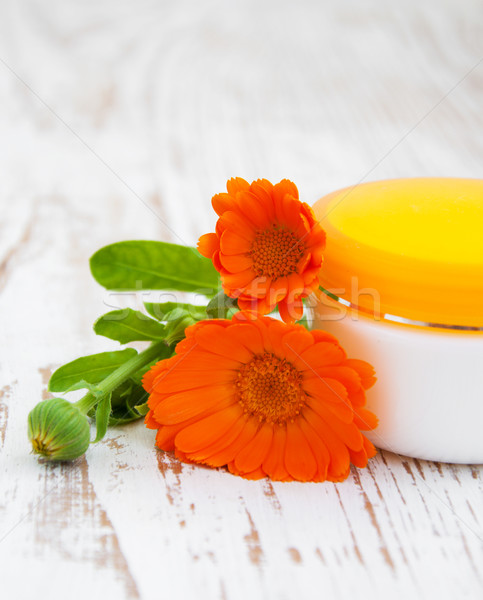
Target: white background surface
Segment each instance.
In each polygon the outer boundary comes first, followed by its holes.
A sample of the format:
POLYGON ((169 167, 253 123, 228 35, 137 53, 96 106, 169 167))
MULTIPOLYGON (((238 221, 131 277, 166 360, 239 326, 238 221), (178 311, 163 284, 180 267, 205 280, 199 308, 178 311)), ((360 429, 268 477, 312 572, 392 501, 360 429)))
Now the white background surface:
POLYGON ((154 433, 138 424, 113 431, 73 466, 44 466, 28 453, 26 414, 44 396, 51 370, 77 356, 117 346, 92 334, 92 321, 121 301, 103 291, 89 276, 88 257, 101 245, 124 239, 153 239, 192 244, 216 222, 209 200, 232 176, 294 179, 304 200, 311 203, 326 192, 364 180, 419 175, 483 176, 483 5, 482 1, 334 2, 245 1, 225 2, 6 0, 0 1, 0 313, 1 317, 0 380, 0 569, 2 598, 110 598, 175 599, 409 598, 480 598, 482 594, 482 469, 418 461, 383 452, 341 485, 249 482, 220 471, 184 465, 154 449, 154 433))

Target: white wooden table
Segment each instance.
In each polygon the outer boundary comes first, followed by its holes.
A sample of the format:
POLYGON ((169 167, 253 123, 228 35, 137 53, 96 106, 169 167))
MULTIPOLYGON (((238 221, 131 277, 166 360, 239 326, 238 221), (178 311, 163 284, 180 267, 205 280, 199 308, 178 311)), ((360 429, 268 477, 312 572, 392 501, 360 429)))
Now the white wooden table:
POLYGON ((474 177, 483 176, 483 3, 479 0, 389 1, 222 1, 2 0, 0 7, 0 313, 1 317, 0 376, 0 595, 3 600, 85 598, 199 599, 482 598, 482 472, 479 466, 447 465, 414 460, 384 452, 342 484, 252 483, 220 471, 184 465, 154 448, 154 434, 140 423, 115 430, 73 465, 44 465, 30 454, 26 433, 26 414, 44 396, 52 369, 80 355, 115 348, 116 344, 95 336, 90 327, 97 316, 126 300, 106 293, 90 277, 87 258, 102 245, 124 239, 155 239, 192 244, 216 222, 209 201, 229 177, 293 179, 308 203, 329 191, 363 180, 403 176, 446 175, 474 177))

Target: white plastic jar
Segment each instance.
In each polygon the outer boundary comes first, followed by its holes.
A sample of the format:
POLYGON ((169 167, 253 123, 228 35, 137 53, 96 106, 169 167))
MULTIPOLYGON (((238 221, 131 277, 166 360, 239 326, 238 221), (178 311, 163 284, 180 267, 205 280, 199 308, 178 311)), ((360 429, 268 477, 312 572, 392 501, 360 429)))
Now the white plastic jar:
POLYGON ((463 463, 483 463, 483 180, 442 178, 419 178, 382 181, 364 184, 336 192, 319 200, 313 208, 327 235, 327 246, 320 284, 325 291, 318 296, 313 312, 313 326, 330 332, 338 338, 350 357, 365 359, 375 367, 378 382, 367 393, 367 407, 379 417, 379 426, 367 435, 377 447, 410 456, 437 461, 463 463))

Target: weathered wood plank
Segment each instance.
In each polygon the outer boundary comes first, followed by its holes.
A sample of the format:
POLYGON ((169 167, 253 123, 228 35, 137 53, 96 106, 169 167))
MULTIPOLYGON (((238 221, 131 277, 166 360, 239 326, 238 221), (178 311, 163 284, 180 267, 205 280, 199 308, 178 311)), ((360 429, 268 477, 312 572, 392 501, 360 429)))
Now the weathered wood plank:
POLYGON ((90 326, 98 314, 137 299, 104 293, 90 278, 87 259, 99 246, 122 239, 156 239, 191 244, 215 223, 208 201, 230 176, 293 178, 308 203, 328 191, 366 179, 416 175, 480 176, 483 153, 481 94, 483 87, 482 2, 404 3, 404 8, 378 1, 334 3, 304 2, 152 2, 5 0, 0 6, 0 130, 3 143, 0 153, 0 334, 0 462, 0 570, 4 597, 138 598, 265 599, 373 597, 480 598, 483 591, 481 565, 483 551, 481 466, 430 464, 384 452, 342 484, 288 484, 244 481, 227 473, 182 464, 154 448, 153 434, 140 424, 115 430, 72 466, 41 465, 27 452, 26 417, 33 405, 45 395, 51 369, 81 354, 117 347, 115 343, 95 338, 90 326))

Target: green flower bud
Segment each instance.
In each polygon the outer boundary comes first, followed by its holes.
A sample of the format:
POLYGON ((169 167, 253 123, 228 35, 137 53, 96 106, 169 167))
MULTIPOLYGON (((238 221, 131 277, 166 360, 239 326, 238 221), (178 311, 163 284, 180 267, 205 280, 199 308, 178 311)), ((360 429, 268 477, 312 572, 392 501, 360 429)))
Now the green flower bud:
POLYGON ((72 460, 84 454, 90 444, 90 428, 87 418, 77 407, 66 400, 58 398, 52 398, 38 403, 28 415, 28 435, 33 447, 33 451, 43 456, 49 460, 55 460, 59 461, 72 460))

